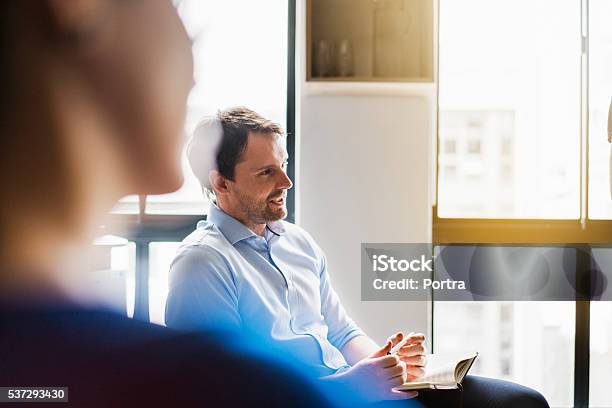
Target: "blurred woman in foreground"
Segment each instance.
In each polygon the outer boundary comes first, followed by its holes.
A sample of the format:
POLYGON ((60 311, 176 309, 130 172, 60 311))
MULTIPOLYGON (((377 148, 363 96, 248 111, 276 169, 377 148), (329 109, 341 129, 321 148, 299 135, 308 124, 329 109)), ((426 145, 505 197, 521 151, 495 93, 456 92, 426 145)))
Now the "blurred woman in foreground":
POLYGON ((70 403, 105 406, 132 405, 145 403, 186 405, 201 404, 321 406, 326 404, 312 387, 284 368, 247 352, 225 337, 223 348, 217 341, 135 321, 107 312, 78 306, 71 300, 74 278, 81 272, 79 262, 110 209, 120 197, 130 194, 157 194, 175 191, 183 182, 178 160, 187 96, 192 84, 191 45, 170 1, 25 0, 0 2, 0 186, 3 196, 0 205, 0 386, 67 386, 70 403))

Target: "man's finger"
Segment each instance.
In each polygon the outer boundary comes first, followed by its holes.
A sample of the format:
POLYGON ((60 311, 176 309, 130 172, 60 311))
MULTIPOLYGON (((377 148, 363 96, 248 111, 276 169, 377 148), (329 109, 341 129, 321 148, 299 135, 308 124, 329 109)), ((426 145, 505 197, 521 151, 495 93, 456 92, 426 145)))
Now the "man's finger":
POLYGON ((388 338, 388 341, 391 341, 393 347, 400 343, 404 338, 404 335, 401 331, 394 334, 394 335, 388 338))
POLYGON ((408 347, 416 345, 424 345, 425 342, 423 338, 423 340, 412 340, 408 339, 401 347, 401 348, 408 347))
POLYGON ((389 401, 390 400, 399 400, 410 399, 414 398, 418 396, 418 392, 414 391, 405 391, 391 390, 391 391, 388 396, 389 401))
POLYGON ((399 376, 403 376, 403 375, 405 371, 405 367, 401 365, 397 365, 385 369, 384 372, 388 379, 399 376))
POLYGON ((427 363, 427 358, 423 355, 408 356, 401 354, 399 354, 400 359, 408 365, 415 366, 425 367, 427 363))
POLYGON ((379 357, 375 359, 374 364, 375 364, 380 367, 385 368, 396 366, 400 363, 401 360, 400 360, 399 356, 395 355, 384 355, 386 356, 379 357))
POLYGON ((412 366, 408 366, 406 367, 406 371, 407 373, 409 378, 420 378, 424 376, 425 375, 425 371, 422 367, 412 366))
POLYGON ((413 375, 407 374, 406 381, 407 382, 412 382, 421 378, 422 377, 417 377, 413 375))
POLYGON ((421 355, 425 355, 427 350, 426 351, 426 347, 422 344, 412 344, 414 345, 410 345, 402 347, 398 352, 398 354, 407 357, 421 355))
POLYGON ((403 375, 399 375, 391 378, 387 380, 387 383, 390 388, 393 388, 398 387, 404 384, 404 379, 403 375))
POLYGON ((389 352, 393 346, 390 340, 388 340, 386 344, 379 350, 373 354, 372 354, 371 358, 376 358, 384 356, 386 356, 389 352))
POLYGON ((407 343, 411 343, 421 342, 425 341, 425 335, 422 333, 410 333, 408 337, 407 343))

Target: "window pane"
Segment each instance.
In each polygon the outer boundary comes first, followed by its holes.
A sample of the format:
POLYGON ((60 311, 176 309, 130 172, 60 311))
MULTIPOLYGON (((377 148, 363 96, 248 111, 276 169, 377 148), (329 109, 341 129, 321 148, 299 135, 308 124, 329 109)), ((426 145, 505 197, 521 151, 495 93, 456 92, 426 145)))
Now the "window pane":
POLYGON ((440 0, 439 101, 439 148, 438 213, 440 217, 578 219, 580 212, 580 2, 573 0, 503 0, 492 2, 488 0, 440 0))
MULTIPOLYGON (((100 283, 109 282, 113 282, 109 287, 107 294, 110 298, 118 295, 124 298, 120 301, 125 303, 125 312, 127 316, 132 317, 134 312, 135 296, 135 244, 132 242, 126 242, 121 244, 113 244, 110 250, 110 263, 109 270, 105 271, 106 275, 104 279, 100 279, 100 283), (119 284, 116 283, 119 279, 119 284)), ((98 275, 99 279, 104 276, 98 275)))
POLYGON ((149 263, 150 267, 149 274, 149 304, 150 322, 163 325, 165 324, 165 307, 168 291, 168 274, 171 263, 180 244, 179 242, 157 242, 149 244, 149 263))
POLYGON ((591 302, 591 308, 590 325, 591 329, 590 340, 590 384, 589 398, 590 406, 597 407, 607 407, 612 406, 612 393, 610 393, 610 385, 612 382, 612 302, 591 302))
MULTIPOLYGON (((286 109, 288 2, 273 1, 229 0, 184 0, 178 3, 178 11, 193 42, 195 86, 189 96, 186 130, 189 135, 202 117, 231 106, 244 105, 285 127, 286 109)), ((189 169, 186 161, 183 157, 183 169, 186 181, 184 186, 177 193, 161 196, 149 196, 147 202, 147 213, 202 214, 207 208, 197 181, 189 169)))
POLYGON ((612 219, 612 202, 610 190, 610 144, 607 139, 607 131, 608 113, 612 97, 612 25, 609 20, 612 15, 612 2, 608 0, 590 0, 589 43, 590 58, 589 65, 589 154, 589 217, 595 219, 612 219))
POLYGON ((552 407, 569 407, 573 405, 574 336, 575 314, 575 307, 573 302, 436 302, 434 309, 434 353, 477 350, 480 354, 469 373, 508 380, 532 387, 542 393, 552 407))
POLYGON ((612 248, 593 248, 593 258, 606 278, 601 281, 607 283, 606 290, 601 298, 608 301, 591 302, 590 327, 590 374, 589 379, 590 389, 589 393, 590 407, 612 407, 612 393, 610 393, 610 385, 612 381, 612 302, 609 301, 612 297, 611 279, 612 275, 612 248))

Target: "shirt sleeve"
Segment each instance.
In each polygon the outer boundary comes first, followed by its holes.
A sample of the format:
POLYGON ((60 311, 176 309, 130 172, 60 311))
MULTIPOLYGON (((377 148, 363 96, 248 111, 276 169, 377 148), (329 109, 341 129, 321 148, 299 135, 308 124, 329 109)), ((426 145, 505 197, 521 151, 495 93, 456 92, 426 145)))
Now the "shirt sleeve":
POLYGON ((321 312, 329 329, 328 334, 328 339, 333 346, 340 350, 354 337, 365 334, 347 314, 331 284, 330 278, 328 273, 325 255, 319 250, 321 263, 320 280, 321 312))
POLYGON ((169 291, 166 305, 165 322, 168 327, 184 330, 240 330, 241 320, 239 312, 237 292, 231 269, 222 256, 213 248, 206 246, 195 246, 182 249, 172 263, 169 274, 169 291))

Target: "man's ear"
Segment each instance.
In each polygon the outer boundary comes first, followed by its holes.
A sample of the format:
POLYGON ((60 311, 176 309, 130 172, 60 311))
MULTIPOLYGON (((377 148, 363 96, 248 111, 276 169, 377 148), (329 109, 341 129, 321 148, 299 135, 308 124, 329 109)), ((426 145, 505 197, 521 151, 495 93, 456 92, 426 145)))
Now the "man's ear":
POLYGON ((218 194, 223 194, 228 192, 228 180, 224 177, 216 170, 211 170, 209 173, 209 180, 210 184, 214 191, 218 194))

